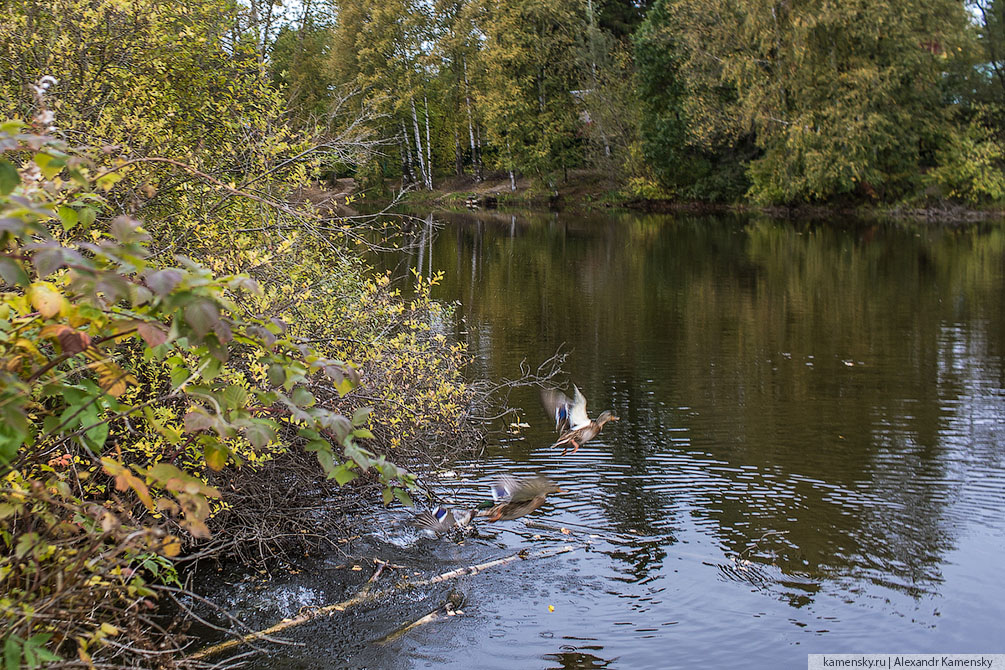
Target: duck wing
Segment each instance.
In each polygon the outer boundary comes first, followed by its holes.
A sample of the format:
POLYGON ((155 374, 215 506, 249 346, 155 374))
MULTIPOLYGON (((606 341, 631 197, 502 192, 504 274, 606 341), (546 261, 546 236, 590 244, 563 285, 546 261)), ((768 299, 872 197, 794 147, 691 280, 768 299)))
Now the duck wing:
POLYGON ((425 510, 414 517, 412 523, 421 529, 437 534, 445 532, 451 528, 455 523, 454 517, 452 511, 439 505, 432 510, 425 510))
POLYGON ((541 401, 549 417, 555 420, 555 426, 556 432, 563 432, 568 429, 569 421, 569 414, 572 401, 563 393, 554 389, 542 389, 540 393, 541 401))
POLYGON ((511 492, 510 503, 525 503, 541 497, 541 501, 538 505, 543 504, 543 500, 547 494, 558 491, 558 487, 546 477, 534 477, 520 481, 516 489, 511 492))
POLYGON ((572 430, 576 430, 592 423, 587 413, 586 406, 587 402, 585 397, 574 384, 574 395, 569 410, 569 425, 572 430))
POLYGON ((503 503, 511 501, 515 492, 519 490, 521 482, 512 476, 506 475, 495 478, 491 486, 492 498, 495 503, 503 503))

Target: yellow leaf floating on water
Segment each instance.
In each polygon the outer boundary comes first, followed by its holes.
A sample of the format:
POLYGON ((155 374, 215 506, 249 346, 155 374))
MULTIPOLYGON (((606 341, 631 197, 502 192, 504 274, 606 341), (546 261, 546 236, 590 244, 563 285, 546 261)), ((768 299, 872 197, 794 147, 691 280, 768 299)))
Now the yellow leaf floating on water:
POLYGON ((554 612, 555 608, 553 605, 549 605, 548 607, 548 611, 550 612, 554 612))

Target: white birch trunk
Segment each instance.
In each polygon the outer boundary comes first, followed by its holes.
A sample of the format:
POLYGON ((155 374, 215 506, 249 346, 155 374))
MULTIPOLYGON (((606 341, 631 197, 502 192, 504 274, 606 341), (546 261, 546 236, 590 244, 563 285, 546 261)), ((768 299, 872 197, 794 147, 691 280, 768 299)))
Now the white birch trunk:
POLYGON ((407 161, 408 175, 409 183, 414 182, 415 178, 415 175, 412 158, 412 149, 405 123, 402 119, 401 123, 401 127, 406 149, 405 154, 407 161))
POLYGON ((428 99, 424 94, 425 118, 426 144, 426 164, 428 168, 426 185, 428 190, 433 190, 433 169, 431 155, 431 148, 430 131, 429 114, 428 99))
POLYGON ((469 91, 466 62, 466 58, 462 60, 463 66, 465 94, 465 100, 469 133, 470 146, 472 157, 472 164, 476 181, 481 181, 482 175, 479 159, 479 152, 476 147, 472 108, 469 91))
POLYGON ((481 151, 480 126, 477 123, 475 126, 475 134, 478 157, 478 180, 481 181, 484 179, 484 166, 481 151))
POLYGON ((512 157, 511 148, 509 140, 507 140, 508 167, 508 171, 510 180, 510 184, 511 192, 516 190, 515 177, 514 172, 512 166, 512 157))
POLYGON ((424 185, 428 185, 427 173, 426 169, 425 160, 423 153, 421 136, 418 121, 417 114, 413 98, 411 101, 411 108, 416 147, 416 152, 418 159, 422 181, 424 185))

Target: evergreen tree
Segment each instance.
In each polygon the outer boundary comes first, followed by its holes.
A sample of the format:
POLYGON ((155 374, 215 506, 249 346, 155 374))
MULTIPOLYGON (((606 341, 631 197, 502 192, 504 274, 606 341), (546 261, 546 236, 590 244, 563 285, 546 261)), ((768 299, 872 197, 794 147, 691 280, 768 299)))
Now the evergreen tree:
POLYGON ((726 59, 725 76, 739 90, 741 115, 755 130, 766 155, 751 164, 752 196, 761 202, 823 201, 845 193, 890 200, 910 193, 918 187, 922 170, 934 164, 935 152, 950 129, 948 110, 941 99, 939 84, 948 64, 965 42, 966 16, 960 3, 952 0, 915 0, 888 4, 862 0, 842 3, 816 2, 788 9, 760 0, 746 3, 738 33, 746 47, 726 59))
POLYGON ((619 40, 629 38, 643 21, 652 3, 650 0, 596 0, 594 4, 598 25, 606 33, 619 40))
POLYGON ((716 63, 701 59, 702 45, 725 36, 717 34, 716 16, 688 10, 697 9, 672 0, 658 0, 634 36, 634 54, 636 62, 636 83, 640 108, 639 140, 647 165, 673 197, 717 201, 738 200, 747 191, 746 161, 755 154, 751 136, 738 122, 736 88, 721 83, 722 73, 716 63))
POLYGON ((298 29, 286 26, 281 29, 272 45, 269 64, 269 69, 273 82, 285 92, 288 109, 292 117, 302 123, 325 120, 332 106, 332 89, 334 85, 327 64, 327 54, 331 47, 332 34, 329 27, 310 22, 298 29))
POLYGON ((650 19, 649 36, 641 41, 639 68, 649 124, 643 128, 643 140, 655 157, 661 149, 673 183, 684 176, 672 166, 684 166, 690 146, 718 154, 721 147, 731 147, 745 133, 753 133, 762 154, 750 162, 751 196, 759 202, 825 201, 844 196, 895 199, 919 188, 923 171, 934 165, 939 148, 953 132, 951 109, 941 90, 944 74, 967 52, 969 23, 960 1, 948 0, 879 3, 862 0, 834 3, 818 0, 793 6, 766 0, 664 0, 650 19), (669 47, 666 55, 652 51, 653 38, 669 47), (663 82, 665 104, 656 101, 663 82))

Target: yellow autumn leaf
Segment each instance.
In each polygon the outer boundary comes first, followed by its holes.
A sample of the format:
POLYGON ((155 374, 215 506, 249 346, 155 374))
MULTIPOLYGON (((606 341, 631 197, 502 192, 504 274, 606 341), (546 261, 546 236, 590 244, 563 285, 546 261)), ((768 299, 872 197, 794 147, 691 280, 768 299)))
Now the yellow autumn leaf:
MULTIPOLYGON (((99 376, 99 385, 105 392, 114 397, 120 397, 125 391, 128 384, 136 385, 138 382, 134 375, 127 373, 115 363, 107 359, 100 359, 88 364, 88 367, 97 371, 99 376)), ((90 358, 95 357, 91 353, 85 352, 90 358)))
POLYGON ((44 359, 44 357, 33 342, 26 338, 18 338, 15 342, 15 347, 22 349, 28 352, 38 359, 39 358, 44 359))
POLYGON ((175 536, 171 535, 164 540, 161 546, 161 552, 164 556, 171 557, 177 556, 181 550, 181 541, 175 536))
POLYGON ((65 302, 65 298, 47 283, 36 282, 32 284, 28 291, 28 296, 33 307, 45 318, 51 318, 57 315, 65 302))

